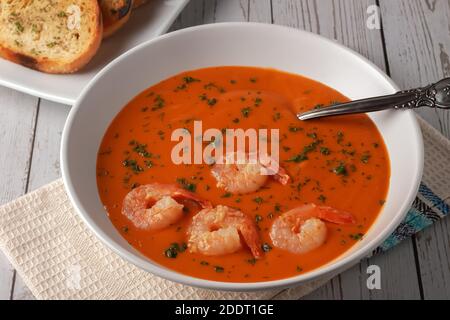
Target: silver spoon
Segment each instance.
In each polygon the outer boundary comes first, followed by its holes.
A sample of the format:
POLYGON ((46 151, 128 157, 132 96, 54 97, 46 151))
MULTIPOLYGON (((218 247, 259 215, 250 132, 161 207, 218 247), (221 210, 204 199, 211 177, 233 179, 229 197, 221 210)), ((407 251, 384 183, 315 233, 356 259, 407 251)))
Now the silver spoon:
POLYGON ((423 88, 414 89, 400 92, 390 95, 358 100, 346 103, 335 104, 335 105, 306 112, 297 115, 298 119, 302 120, 306 120, 323 117, 372 112, 390 109, 412 109, 424 107, 446 109, 450 109, 450 78, 445 78, 436 83, 423 88))

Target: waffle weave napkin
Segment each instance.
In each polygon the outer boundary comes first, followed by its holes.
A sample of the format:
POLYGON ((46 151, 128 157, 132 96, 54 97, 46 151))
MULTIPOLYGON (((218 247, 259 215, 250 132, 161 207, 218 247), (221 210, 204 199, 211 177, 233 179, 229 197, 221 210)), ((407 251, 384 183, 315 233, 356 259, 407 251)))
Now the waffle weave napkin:
MULTIPOLYGON (((0 208, 0 247, 36 298, 41 299, 246 299, 297 299, 311 292, 331 279, 323 279, 291 289, 241 293, 213 291, 195 288, 171 282, 145 272, 125 261, 107 248, 94 236, 77 215, 68 198, 61 180, 57 180, 0 208)), ((419 193, 405 220, 389 238, 378 248, 377 252, 385 251, 406 238, 428 226, 449 213, 450 195, 450 167, 448 163, 450 156, 450 142, 423 120, 419 120, 423 131, 425 147, 425 170, 419 193)))

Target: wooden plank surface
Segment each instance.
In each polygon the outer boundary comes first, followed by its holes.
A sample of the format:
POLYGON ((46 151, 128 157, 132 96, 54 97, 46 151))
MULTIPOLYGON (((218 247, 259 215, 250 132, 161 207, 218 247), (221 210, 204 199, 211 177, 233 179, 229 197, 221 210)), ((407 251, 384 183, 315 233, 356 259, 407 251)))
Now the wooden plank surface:
MULTIPOLYGON (((342 43, 372 60, 381 68, 390 71, 394 80, 405 89, 426 84, 444 76, 450 76, 450 1, 444 0, 239 0, 192 0, 178 18, 171 30, 207 23, 230 21, 250 21, 281 24, 318 33, 342 43), (366 28, 367 8, 380 2, 384 30, 366 28)), ((443 298, 450 298, 450 224, 445 220, 422 233, 413 240, 406 241, 386 254, 366 260, 337 277, 305 299, 324 299, 443 298), (382 290, 368 290, 365 285, 367 277, 366 270, 369 264, 378 264, 382 271, 382 290)), ((0 203, 4 203, 60 176, 59 167, 59 151, 60 135, 69 107, 41 100, 39 106, 36 98, 0 87, 0 182, 0 203), (12 162, 10 154, 15 155, 12 162)), ((0 299, 32 299, 32 295, 0 252, 0 299)), ((418 112, 443 133, 450 137, 450 113, 441 113, 439 119, 433 110, 418 112)))
MULTIPOLYGON (((32 149, 38 105, 38 99, 34 97, 11 90, 6 88, 0 87, 0 179, 1 183, 0 188, 0 205, 8 202, 24 194, 28 183, 30 158, 32 149)), ((10 299, 14 278, 14 270, 0 251, 0 299, 10 299)))
MULTIPOLYGON (((386 44, 386 50, 392 78, 398 84, 404 89, 427 85, 444 77, 450 77, 450 5, 449 1, 443 0, 426 1, 420 0, 381 0, 381 5, 386 44)), ((418 113, 450 139, 450 112, 420 109, 418 113)))
MULTIPOLYGON (((71 107, 43 100, 41 100, 36 124, 35 135, 30 167, 29 181, 27 191, 28 192, 32 191, 56 179, 61 176, 60 171, 60 163, 59 158, 60 144, 63 127, 71 107)), ((12 294, 12 298, 16 300, 33 299, 33 296, 17 273, 14 278, 14 282, 12 294)))
MULTIPOLYGON (((411 0, 382 0, 380 3, 382 12, 386 43, 386 51, 393 79, 403 88, 412 88, 426 85, 441 78, 450 76, 450 1, 440 0, 431 1, 411 0)), ((424 299, 450 298, 450 226, 447 218, 436 223, 431 227, 415 237, 418 265, 424 299)), ((430 110, 418 110, 418 113, 450 139, 450 112, 430 110)), ((450 195, 450 181, 449 183, 449 197, 450 195)))

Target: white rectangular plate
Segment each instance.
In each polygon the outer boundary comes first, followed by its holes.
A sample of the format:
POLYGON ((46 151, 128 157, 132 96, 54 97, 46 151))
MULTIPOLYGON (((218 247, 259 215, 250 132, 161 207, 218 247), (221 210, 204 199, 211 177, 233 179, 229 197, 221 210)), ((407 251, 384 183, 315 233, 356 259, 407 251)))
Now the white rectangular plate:
POLYGON ((150 0, 149 3, 132 12, 130 20, 115 34, 103 41, 99 50, 90 63, 77 73, 62 75, 55 75, 39 72, 13 63, 0 58, 0 85, 8 87, 49 100, 66 104, 72 105, 85 85, 105 66, 114 59, 123 53, 139 44, 162 34, 166 32, 189 0, 150 0))

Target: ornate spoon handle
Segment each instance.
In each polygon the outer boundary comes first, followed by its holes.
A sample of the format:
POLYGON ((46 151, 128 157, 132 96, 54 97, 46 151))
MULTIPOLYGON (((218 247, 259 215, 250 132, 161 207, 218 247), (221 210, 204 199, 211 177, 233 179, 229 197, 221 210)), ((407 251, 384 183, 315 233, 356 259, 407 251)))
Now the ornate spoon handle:
POLYGON ((372 112, 390 109, 412 109, 424 107, 450 109, 450 78, 447 78, 426 87, 403 91, 390 95, 365 99, 335 105, 328 107, 309 111, 296 116, 301 120, 307 120, 320 117, 372 112))

